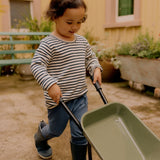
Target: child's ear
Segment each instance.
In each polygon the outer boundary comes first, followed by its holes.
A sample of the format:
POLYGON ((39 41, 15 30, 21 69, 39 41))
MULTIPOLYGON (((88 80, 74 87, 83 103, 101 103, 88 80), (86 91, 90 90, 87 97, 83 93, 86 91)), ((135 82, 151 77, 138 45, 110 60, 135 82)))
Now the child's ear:
POLYGON ((51 19, 53 20, 51 21, 55 21, 55 17, 53 15, 51 19))
POLYGON ((56 24, 57 18, 53 17, 52 20, 52 22, 53 20, 56 24))
POLYGON ((82 24, 83 23, 86 21, 87 17, 87 15, 85 15, 82 20, 82 24))
POLYGON ((56 23, 57 19, 57 17, 56 19, 53 15, 52 20, 53 21, 56 23))

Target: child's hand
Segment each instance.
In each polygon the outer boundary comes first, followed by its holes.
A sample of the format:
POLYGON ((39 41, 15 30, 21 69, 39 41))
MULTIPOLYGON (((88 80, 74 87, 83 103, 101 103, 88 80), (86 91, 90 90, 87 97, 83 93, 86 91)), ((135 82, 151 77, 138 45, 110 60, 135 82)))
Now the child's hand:
POLYGON ((96 68, 94 72, 94 76, 93 83, 94 85, 98 80, 98 82, 100 86, 102 82, 101 81, 101 72, 100 68, 96 68))
POLYGON ((57 84, 53 84, 49 89, 48 92, 49 96, 58 104, 59 104, 60 97, 62 97, 61 91, 59 86, 57 84))

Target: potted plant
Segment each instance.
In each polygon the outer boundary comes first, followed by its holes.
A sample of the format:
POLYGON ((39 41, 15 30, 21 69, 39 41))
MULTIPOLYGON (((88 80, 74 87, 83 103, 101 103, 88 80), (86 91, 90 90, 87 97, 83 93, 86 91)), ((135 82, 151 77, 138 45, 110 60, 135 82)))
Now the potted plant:
MULTIPOLYGON (((51 32, 54 28, 54 23, 44 19, 41 19, 40 24, 39 21, 35 18, 32 19, 30 16, 30 18, 26 18, 24 22, 19 21, 19 23, 17 23, 17 29, 24 28, 28 29, 29 32, 51 32)), ((32 73, 30 69, 30 64, 22 64, 17 67, 17 74, 18 72, 22 80, 32 80, 33 78, 33 77, 32 73)), ((40 35, 32 35, 30 36, 23 37, 23 39, 28 40, 40 40, 46 36, 40 35)), ((29 53, 25 54, 19 54, 18 56, 18 53, 16 58, 33 58, 34 53, 29 53), (21 57, 24 56, 26 57, 21 57)), ((37 44, 33 44, 31 45, 22 45, 22 47, 30 49, 37 49, 39 45, 37 44)), ((18 44, 17 48, 19 46, 18 44)))
POLYGON ((95 53, 98 58, 99 61, 103 69, 102 76, 102 81, 105 82, 110 82, 119 81, 120 79, 120 73, 119 69, 115 67, 113 63, 114 59, 116 56, 114 50, 111 48, 106 48, 106 46, 104 44, 100 43, 96 43, 96 45, 94 45, 93 44, 92 49, 95 53))
POLYGON ((141 34, 132 41, 134 42, 128 43, 118 44, 115 49, 117 54, 118 54, 117 58, 120 62, 120 66, 119 66, 121 74, 121 76, 123 79, 135 82, 141 83, 141 84, 153 87, 160 88, 160 61, 160 42, 159 40, 155 41, 153 37, 147 33, 145 34, 141 34))

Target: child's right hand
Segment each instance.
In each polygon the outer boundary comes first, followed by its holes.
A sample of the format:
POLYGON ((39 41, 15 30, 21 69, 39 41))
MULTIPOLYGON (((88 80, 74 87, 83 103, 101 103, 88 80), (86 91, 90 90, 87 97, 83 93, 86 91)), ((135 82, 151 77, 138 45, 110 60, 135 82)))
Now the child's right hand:
POLYGON ((48 93, 51 98, 58 104, 59 104, 60 97, 62 97, 62 94, 60 88, 57 84, 53 84, 48 90, 48 93))

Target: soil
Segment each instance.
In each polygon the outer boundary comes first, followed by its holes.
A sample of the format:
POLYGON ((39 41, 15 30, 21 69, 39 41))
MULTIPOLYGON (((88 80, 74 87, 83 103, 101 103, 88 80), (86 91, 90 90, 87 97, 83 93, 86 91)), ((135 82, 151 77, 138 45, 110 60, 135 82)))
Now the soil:
MULTIPOLYGON (((44 102, 43 92, 40 86, 34 80, 30 81, 21 81, 18 75, 1 77, 0 78, 0 139, 1 143, 0 150, 0 159, 15 160, 37 160, 41 159, 37 155, 36 150, 34 144, 33 136, 37 129, 39 121, 43 119, 47 122, 47 111, 44 102)), ((130 108, 151 130, 156 136, 160 138, 160 100, 148 95, 141 93, 129 88, 126 81, 111 83, 103 83, 102 86, 103 91, 107 98, 109 102, 116 102, 121 103, 130 108)), ((52 147, 53 151, 53 160, 71 160, 70 145, 70 135, 69 124, 60 137, 50 140, 49 143, 52 147)), ((96 91, 89 78, 87 78, 88 88, 88 94, 89 110, 93 110, 100 107, 104 105, 97 91, 96 91)), ((95 151, 93 150, 93 160, 100 160, 95 151)))

